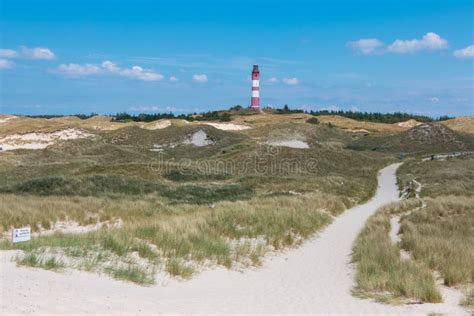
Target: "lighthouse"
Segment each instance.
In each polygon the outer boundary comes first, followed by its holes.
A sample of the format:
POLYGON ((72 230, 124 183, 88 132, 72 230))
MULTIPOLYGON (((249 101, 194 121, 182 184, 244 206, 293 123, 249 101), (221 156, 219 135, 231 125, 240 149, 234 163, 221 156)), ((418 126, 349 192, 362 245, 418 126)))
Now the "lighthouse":
POLYGON ((254 109, 259 109, 260 107, 259 85, 259 72, 258 65, 254 65, 253 67, 252 74, 252 88, 251 101, 251 105, 250 107, 254 109))

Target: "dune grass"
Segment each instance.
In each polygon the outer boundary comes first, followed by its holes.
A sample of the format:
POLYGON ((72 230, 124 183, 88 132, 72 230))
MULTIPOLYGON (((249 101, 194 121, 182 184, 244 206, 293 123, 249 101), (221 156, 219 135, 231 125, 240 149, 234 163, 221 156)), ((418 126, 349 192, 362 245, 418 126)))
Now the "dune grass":
POLYGON ((427 266, 410 261, 403 260, 400 256, 400 248, 390 240, 389 234, 390 228, 390 219, 392 215, 404 213, 406 211, 420 206, 419 201, 411 200, 391 204, 382 208, 369 219, 365 227, 355 242, 353 250, 353 260, 357 265, 356 281, 357 286, 353 294, 363 297, 370 297, 385 302, 396 302, 406 298, 417 301, 426 302, 441 302, 441 296, 437 289, 430 271, 427 266))
POLYGON ((43 258, 39 253, 32 252, 18 258, 17 261, 18 265, 33 267, 39 267, 43 268, 47 270, 59 270, 65 267, 65 264, 59 259, 55 257, 43 258))
POLYGON ((465 299, 461 302, 462 305, 468 308, 474 309, 474 289, 472 289, 467 295, 465 299))
POLYGON ((474 196, 474 159, 473 155, 449 159, 444 161, 430 160, 422 162, 418 160, 411 160, 401 166, 398 172, 398 183, 401 190, 410 185, 411 180, 415 179, 422 183, 422 189, 420 193, 421 197, 430 197, 435 198, 441 196, 453 195, 458 196, 474 196))
MULTIPOLYGON (((103 199, 78 197, 71 201, 64 197, 8 196, 0 195, 0 199, 7 199, 18 208, 25 202, 33 204, 37 201, 50 208, 51 216, 59 216, 51 210, 57 210, 54 206, 61 206, 66 209, 76 207, 76 213, 63 212, 69 216, 73 214, 78 219, 90 216, 81 212, 93 212, 96 206, 101 217, 120 217, 124 222, 123 227, 112 229, 103 229, 82 234, 56 234, 34 238, 28 243, 12 244, 7 241, 0 243, 0 249, 22 249, 26 255, 40 251, 52 253, 56 250, 67 258, 73 258, 71 267, 91 271, 112 271, 106 269, 112 259, 123 264, 136 255, 148 270, 163 267, 170 275, 188 278, 203 265, 216 264, 230 268, 236 265, 258 265, 266 252, 276 249, 298 245, 303 240, 330 223, 332 217, 326 212, 339 213, 346 207, 336 196, 328 196, 320 194, 302 196, 281 196, 232 202, 218 202, 213 209, 203 205, 173 205, 162 203, 163 209, 152 211, 154 199, 138 201, 138 209, 130 200, 110 199, 107 204, 103 199), (135 213, 131 214, 129 207, 135 207, 135 213)), ((120 278, 125 278, 126 272, 111 272, 112 276, 121 275, 120 278)), ((33 219, 39 220, 44 214, 37 212, 33 219)), ((135 278, 130 276, 130 281, 135 282, 135 278)))
POLYGON ((116 279, 125 280, 139 284, 144 285, 149 285, 154 283, 154 274, 147 271, 143 268, 133 265, 129 265, 125 267, 112 267, 105 269, 105 272, 109 274, 116 279))
POLYGON ((401 230, 403 234, 401 242, 402 248, 410 252, 416 261, 424 262, 430 269, 440 272, 444 280, 444 284, 448 286, 454 286, 466 284, 474 284, 474 198, 464 197, 445 196, 432 199, 426 199, 427 207, 408 215, 402 223, 401 230))
MULTIPOLYGON (((356 294, 372 297, 393 303, 409 299, 415 299, 425 302, 438 302, 441 298, 434 285, 433 271, 439 272, 445 285, 465 289, 473 288, 474 282, 474 214, 473 181, 474 157, 463 157, 442 161, 422 161, 411 159, 401 166, 398 172, 398 183, 402 190, 410 186, 413 178, 422 184, 421 200, 412 195, 407 199, 380 209, 368 222, 355 243, 353 257, 357 265, 357 285, 356 294), (397 214, 402 215, 400 232, 402 241, 398 244, 392 243, 389 238, 390 218, 397 214), (412 255, 410 260, 400 260, 400 248, 412 255), (421 208, 422 199, 425 206, 421 208)), ((468 293, 464 305, 469 305, 472 300, 472 293, 468 293)))

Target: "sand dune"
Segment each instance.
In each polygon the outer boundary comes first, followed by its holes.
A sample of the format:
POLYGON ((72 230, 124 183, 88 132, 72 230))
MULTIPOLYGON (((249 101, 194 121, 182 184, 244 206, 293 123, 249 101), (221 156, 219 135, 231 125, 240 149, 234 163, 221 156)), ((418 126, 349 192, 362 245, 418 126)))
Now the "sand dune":
POLYGON ((1 262, 0 281, 2 285, 0 295, 2 313, 65 313, 126 314, 179 313, 282 313, 381 314, 427 314, 433 312, 455 314, 466 313, 456 303, 391 306, 353 297, 350 292, 354 285, 354 272, 350 259, 352 244, 365 222, 381 205, 398 200, 395 172, 399 165, 395 164, 382 170, 379 176, 379 186, 375 197, 367 203, 348 210, 317 236, 307 242, 300 248, 268 257, 262 267, 240 272, 219 268, 207 271, 188 281, 167 280, 150 287, 142 287, 85 272, 58 273, 37 269, 18 267, 10 260, 15 252, 1 252, 1 262))

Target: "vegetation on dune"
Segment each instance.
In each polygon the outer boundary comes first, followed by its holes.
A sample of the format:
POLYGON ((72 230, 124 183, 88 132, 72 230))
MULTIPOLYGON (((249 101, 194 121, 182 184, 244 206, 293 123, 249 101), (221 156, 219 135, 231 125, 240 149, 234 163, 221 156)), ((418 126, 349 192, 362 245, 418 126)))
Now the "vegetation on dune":
MULTIPOLYGON (((123 226, 113 229, 103 229, 82 234, 57 234, 35 238, 28 243, 12 244, 6 241, 0 244, 2 249, 19 249, 25 251, 25 257, 40 252, 51 256, 56 252, 69 259, 64 261, 66 266, 86 270, 111 272, 109 266, 117 266, 134 271, 129 265, 133 265, 147 272, 148 281, 155 269, 163 267, 170 274, 188 277, 203 264, 210 263, 231 267, 235 265, 255 265, 260 263, 261 258, 267 251, 296 245, 329 223, 332 218, 325 212, 330 211, 336 214, 345 207, 336 196, 318 195, 311 195, 303 197, 285 196, 234 202, 219 202, 212 210, 206 206, 193 206, 186 204, 174 206, 165 203, 156 205, 154 200, 140 202, 140 208, 133 211, 127 208, 134 204, 127 200, 112 200, 106 203, 105 211, 93 203, 104 203, 102 199, 92 198, 76 198, 74 201, 62 198, 48 197, 42 202, 50 209, 45 213, 37 211, 35 218, 36 222, 46 216, 64 216, 73 206, 77 207, 75 217, 99 219, 120 217, 124 220, 123 226), (135 252, 141 260, 134 259, 135 252), (62 212, 56 207, 62 205, 62 212)), ((21 199, 15 196, 15 208, 22 208, 22 201, 26 199, 32 203, 40 201, 40 197, 28 196, 21 199)), ((136 282, 138 272, 128 274, 122 271, 113 271, 112 276, 128 277, 130 281, 136 282)), ((13 210, 10 216, 1 220, 10 223, 15 215, 13 210)))
POLYGON ((353 260, 357 265, 356 281, 357 285, 354 294, 358 296, 375 298, 380 301, 395 301, 404 298, 425 302, 441 302, 441 296, 437 289, 430 271, 427 267, 411 261, 403 260, 400 256, 400 248, 390 240, 389 234, 390 228, 390 217, 396 214, 401 214, 409 210, 420 206, 420 202, 416 200, 410 200, 392 204, 382 208, 373 216, 369 220, 354 244, 353 253, 353 260))
POLYGON ((213 173, 207 173, 197 172, 194 170, 184 170, 180 171, 176 170, 171 170, 163 175, 166 179, 174 181, 179 182, 210 180, 220 181, 221 180, 227 180, 232 178, 232 175, 227 173, 221 173, 217 172, 213 173))
POLYGON ((95 176, 76 178, 68 178, 55 176, 36 178, 18 183, 10 186, 0 188, 0 192, 6 193, 25 194, 31 194, 45 196, 53 195, 76 196, 109 196, 121 194, 128 195, 135 195, 146 194, 156 192, 162 192, 166 189, 164 185, 147 181, 114 176, 103 176, 97 175, 95 176))
POLYGON ((452 117, 446 116, 442 116, 435 118, 427 116, 400 112, 389 113, 371 112, 349 111, 334 111, 323 110, 319 111, 310 111, 309 113, 313 115, 321 116, 328 115, 335 115, 343 117, 349 118, 360 121, 373 122, 393 124, 394 123, 404 122, 410 120, 415 120, 419 122, 426 122, 445 121, 453 118, 452 117))
POLYGON ((196 204, 203 204, 216 202, 224 200, 235 201, 248 199, 254 195, 254 190, 250 187, 239 184, 231 184, 229 185, 225 185, 214 187, 204 187, 192 185, 188 185, 179 187, 174 190, 167 190, 164 195, 173 202, 196 204))
POLYGON ((117 279, 125 280, 136 283, 144 285, 153 284, 155 280, 154 277, 154 273, 149 272, 145 269, 135 265, 129 265, 125 267, 120 267, 116 268, 112 267, 105 269, 105 272, 109 274, 113 277, 117 279))
POLYGON ((422 184, 419 200, 412 194, 409 198, 381 209, 369 220, 354 247, 354 260, 357 264, 357 285, 356 294, 372 297, 391 302, 395 299, 414 299, 433 302, 439 301, 440 297, 434 286, 433 271, 439 272, 446 286, 455 286, 468 292, 462 304, 472 307, 472 289, 474 285, 474 221, 473 177, 474 159, 471 155, 439 161, 408 160, 398 171, 398 182, 402 192, 406 190, 414 180, 422 184), (396 244, 389 239, 390 220, 393 215, 401 215, 400 243, 396 244), (407 252, 412 256, 410 260, 400 258, 400 248, 407 252))
POLYGON ((187 185, 174 188, 165 185, 161 183, 147 181, 113 176, 94 176, 82 178, 46 177, 29 180, 7 187, 0 188, 0 192, 4 193, 25 194, 30 194, 44 196, 58 195, 59 196, 77 196, 118 197, 124 195, 140 196, 153 193, 166 198, 173 203, 182 203, 199 204, 215 202, 225 200, 229 200, 233 201, 238 200, 247 199, 254 195, 254 190, 250 187, 239 184, 233 184, 203 187, 205 186, 187 185))
POLYGON ((30 225, 35 233, 41 233, 29 242, 13 245, 6 241, 0 243, 0 248, 24 250, 18 262, 34 254, 38 262, 29 257, 30 265, 42 267, 44 260, 54 257, 69 268, 107 273, 113 277, 143 284, 152 283, 158 270, 179 277, 188 278, 209 264, 236 267, 260 264, 263 255, 269 251, 297 245, 331 222, 331 216, 340 214, 347 208, 370 198, 376 188, 377 170, 394 159, 383 155, 348 151, 342 147, 353 137, 336 128, 302 122, 261 126, 239 133, 223 131, 209 126, 174 125, 160 130, 147 130, 135 126, 98 133, 95 139, 71 141, 55 145, 40 151, 16 151, 0 156, 0 220, 2 233, 13 227, 30 225), (267 139, 286 135, 304 137, 311 146, 307 149, 276 148, 265 145, 267 139), (213 145, 201 147, 181 144, 180 140, 201 129, 213 140, 213 145), (68 225, 72 223, 86 227, 83 233, 41 234, 46 230, 54 231, 58 224, 68 225), (163 152, 158 153, 150 151, 154 144, 163 145, 163 152))
POLYGON ((472 289, 468 294, 465 299, 461 302, 462 305, 468 308, 474 309, 474 289, 472 289))
POLYGON ((471 156, 460 157, 446 160, 430 160, 420 163, 416 161, 410 161, 401 166, 398 173, 398 184, 401 190, 409 186, 413 179, 422 182, 422 188, 420 194, 423 197, 430 197, 434 198, 446 195, 465 196, 474 197, 474 158, 471 156))
POLYGON ((359 150, 366 150, 389 153, 424 154, 443 153, 457 151, 470 151, 474 150, 474 137, 473 135, 456 132, 439 123, 426 123, 415 127, 401 133, 386 135, 369 135, 362 138, 354 139, 347 147, 348 149, 359 150))
POLYGON ((39 254, 35 252, 31 252, 21 257, 17 260, 18 265, 33 267, 39 267, 43 268, 47 270, 58 270, 64 268, 65 264, 61 260, 54 257, 50 257, 46 259, 39 254))
POLYGON ((411 253, 416 261, 424 262, 430 269, 440 272, 446 286, 453 286, 464 284, 474 284, 474 200, 474 198, 445 196, 426 200, 427 206, 407 216, 401 226, 402 236, 401 247, 411 253))

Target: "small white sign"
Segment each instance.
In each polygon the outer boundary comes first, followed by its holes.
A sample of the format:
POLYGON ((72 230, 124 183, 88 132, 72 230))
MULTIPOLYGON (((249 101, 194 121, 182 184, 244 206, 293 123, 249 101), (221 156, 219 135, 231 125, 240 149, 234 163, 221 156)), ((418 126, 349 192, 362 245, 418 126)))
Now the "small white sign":
POLYGON ((14 243, 28 241, 31 239, 31 228, 29 227, 23 227, 21 228, 13 229, 12 236, 12 242, 14 243))

